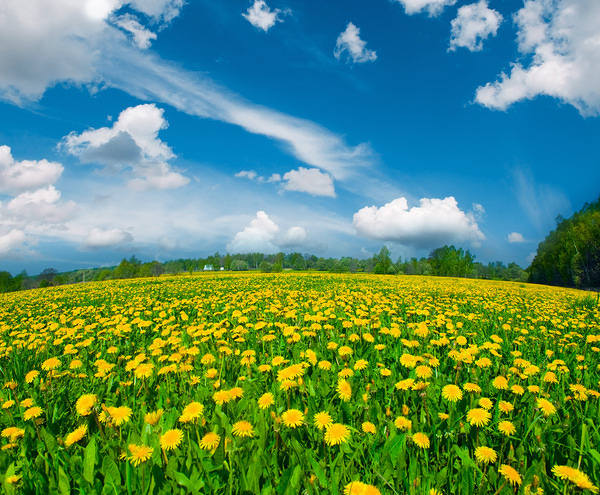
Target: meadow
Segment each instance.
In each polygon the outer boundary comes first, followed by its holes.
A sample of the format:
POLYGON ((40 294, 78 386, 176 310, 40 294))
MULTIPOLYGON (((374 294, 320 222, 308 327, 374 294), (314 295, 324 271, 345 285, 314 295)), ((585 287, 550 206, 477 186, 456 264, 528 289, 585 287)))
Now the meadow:
POLYGON ((0 295, 0 483, 5 493, 156 494, 487 494, 596 493, 600 474, 599 396, 600 310, 594 300, 575 290, 502 282, 410 276, 219 273, 81 284, 0 295))

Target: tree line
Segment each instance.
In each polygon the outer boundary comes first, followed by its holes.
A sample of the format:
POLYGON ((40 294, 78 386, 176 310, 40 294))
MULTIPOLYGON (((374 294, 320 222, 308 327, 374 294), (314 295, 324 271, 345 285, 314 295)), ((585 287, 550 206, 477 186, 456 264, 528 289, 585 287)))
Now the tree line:
POLYGON ((600 288, 600 199, 592 203, 586 203, 582 209, 575 213, 569 218, 558 217, 556 226, 539 245, 535 256, 529 269, 529 278, 531 282, 553 285, 590 288, 600 288))
POLYGON ((164 262, 155 261, 143 262, 136 257, 124 258, 118 266, 77 270, 60 273, 52 268, 46 269, 38 275, 29 277, 25 271, 13 278, 9 272, 0 272, 0 292, 93 281, 142 277, 155 277, 165 274, 191 273, 208 270, 243 271, 251 270, 263 272, 300 271, 313 271, 337 273, 361 273, 430 275, 524 281, 527 279, 527 273, 515 263, 511 263, 507 266, 500 261, 486 264, 475 261, 475 257, 467 250, 448 245, 434 250, 427 257, 392 260, 389 249, 384 246, 375 256, 361 259, 352 257, 328 258, 298 252, 270 254, 259 253, 229 254, 222 255, 218 253, 204 258, 177 259, 164 262))

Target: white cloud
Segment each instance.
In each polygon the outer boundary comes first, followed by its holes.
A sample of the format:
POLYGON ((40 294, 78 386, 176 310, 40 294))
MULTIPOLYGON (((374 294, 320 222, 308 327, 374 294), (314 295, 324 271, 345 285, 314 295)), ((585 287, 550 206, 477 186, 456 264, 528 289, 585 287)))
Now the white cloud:
POLYGON ((483 205, 482 205, 478 203, 473 203, 472 205, 472 209, 474 216, 478 219, 480 219, 485 215, 486 211, 483 205))
POLYGON ((280 241, 279 244, 280 247, 294 247, 303 245, 306 241, 308 235, 306 230, 302 227, 298 226, 295 226, 288 229, 280 241))
POLYGON ((181 9, 186 1, 183 0, 132 0, 129 2, 122 2, 124 3, 128 3, 136 10, 152 17, 155 22, 161 21, 164 22, 169 22, 179 15, 181 9))
POLYGON ((351 22, 348 22, 346 29, 337 37, 336 46, 334 50, 334 54, 337 59, 341 59, 344 54, 348 55, 347 59, 355 63, 362 63, 375 61, 377 58, 376 52, 366 48, 366 42, 360 38, 360 29, 351 22))
POLYGON ((489 8, 486 0, 482 0, 477 3, 462 6, 458 10, 456 18, 451 21, 451 27, 450 50, 454 50, 458 47, 464 47, 471 51, 480 51, 483 47, 483 41, 490 36, 495 36, 502 21, 502 15, 498 12, 489 8))
POLYGON ((509 243, 522 243, 526 242, 526 241, 522 234, 517 232, 512 232, 508 234, 507 239, 509 243))
POLYGON ((479 245, 485 238, 472 214, 461 211, 454 197, 448 197, 443 199, 429 198, 420 199, 420 205, 409 208, 406 198, 401 197, 379 208, 375 206, 365 207, 354 214, 353 223, 357 233, 363 236, 384 241, 391 241, 407 246, 422 248, 429 248, 438 247, 444 244, 469 242, 475 246, 479 245))
POLYGON ((257 172, 253 170, 243 170, 235 174, 235 177, 240 178, 244 178, 249 180, 253 180, 257 178, 258 176, 257 172))
MULTIPOLYGON (((338 135, 310 121, 294 117, 248 102, 196 73, 187 72, 131 45, 125 34, 110 23, 115 11, 127 3, 122 0, 54 0, 52 9, 48 10, 46 0, 5 0, 0 22, 0 97, 21 104, 39 99, 47 88, 61 82, 76 84, 100 84, 120 89, 137 98, 166 103, 187 114, 218 120, 239 126, 249 132, 269 137, 282 143, 289 152, 303 162, 329 172, 337 178, 347 177, 358 169, 373 164, 373 154, 367 143, 350 146, 338 135)), ((135 9, 150 16, 155 20, 167 21, 178 12, 183 2, 158 0, 128 2, 135 9)), ((172 175, 170 185, 177 181, 172 175)))
POLYGON ((243 170, 235 174, 236 178, 246 179, 260 183, 280 183, 283 190, 303 192, 316 196, 336 197, 333 181, 330 175, 322 172, 316 168, 309 169, 304 167, 299 167, 298 169, 289 171, 282 176, 278 173, 273 173, 269 178, 259 175, 255 170, 243 170))
POLYGON ((24 232, 16 229, 12 229, 4 234, 0 234, 0 257, 5 257, 18 252, 23 249, 26 241, 26 236, 24 232))
POLYGON ((71 217, 77 207, 73 201, 61 202, 61 193, 53 185, 32 191, 27 191, 20 194, 8 202, 5 211, 13 220, 30 223, 57 224, 62 223, 71 217))
POLYGON ((294 226, 290 228, 282 235, 280 235, 280 227, 263 211, 258 211, 256 215, 244 229, 236 233, 232 241, 228 243, 227 248, 228 252, 235 253, 261 252, 270 254, 278 252, 284 248, 301 246, 306 242, 308 235, 305 229, 299 226, 294 226))
POLYGON ((153 104, 143 104, 123 110, 113 126, 87 130, 79 134, 73 132, 64 138, 61 145, 66 151, 78 157, 84 163, 95 163, 103 165, 114 171, 129 167, 134 178, 129 181, 130 186, 137 189, 170 189, 180 187, 188 183, 189 179, 172 169, 168 161, 175 157, 170 147, 158 137, 159 131, 169 126, 163 115, 164 111, 153 104))
POLYGON ((115 18, 113 22, 121 28, 132 35, 135 45, 142 49, 146 49, 150 47, 153 40, 157 40, 157 35, 153 32, 147 29, 141 24, 138 21, 135 17, 129 14, 126 14, 115 18))
POLYGON ((227 247, 228 251, 234 253, 260 252, 271 253, 278 251, 275 241, 276 236, 279 231, 279 226, 269 218, 266 212, 262 211, 258 211, 255 218, 241 231, 237 233, 227 247))
MULTIPOLYGON (((98 81, 98 67, 103 61, 105 47, 121 33, 108 24, 113 12, 128 4, 135 9, 152 17, 155 22, 167 22, 177 15, 184 0, 78 0, 52 0, 50 9, 47 0, 3 0, 0 20, 0 97, 18 104, 39 99, 47 88, 61 81, 79 84, 85 84, 98 81)), ((137 36, 138 42, 143 34, 137 36)))
POLYGON ((534 98, 539 95, 551 96, 574 106, 583 115, 596 115, 600 113, 600 41, 598 33, 600 22, 600 3, 596 0, 526 0, 523 7, 514 16, 518 31, 519 50, 523 56, 531 56, 531 63, 526 67, 520 62, 513 63, 509 74, 502 73, 499 79, 477 89, 475 101, 489 108, 504 110, 517 101, 534 98))
POLYGON ((54 184, 61 176, 63 169, 61 164, 44 160, 32 160, 16 161, 12 156, 11 149, 7 146, 0 146, 0 194, 8 195, 9 199, 5 202, 0 204, 0 257, 7 257, 13 254, 28 252, 27 245, 37 242, 37 233, 54 229, 63 229, 66 223, 74 214, 76 210, 76 205, 73 201, 61 202, 61 193, 55 188, 54 184))
POLYGON ((279 9, 270 9, 264 0, 254 0, 254 2, 242 16, 248 20, 252 25, 266 32, 278 22, 282 22, 281 15, 282 11, 279 9))
POLYGON ((445 7, 454 5, 457 0, 395 0, 399 3, 402 4, 407 14, 412 15, 426 10, 430 16, 436 16, 440 14, 445 7))
POLYGON ((303 192, 316 196, 336 197, 333 181, 330 175, 326 174, 315 168, 309 169, 300 166, 297 170, 291 170, 283 175, 283 186, 284 190, 303 192))
POLYGON ((38 161, 32 160, 15 161, 12 155, 10 146, 0 146, 0 193, 9 194, 13 194, 22 191, 34 189, 55 183, 63 172, 63 167, 60 163, 54 162, 50 162, 44 159, 38 161))
POLYGON ((85 247, 93 249, 112 247, 118 245, 133 241, 133 236, 128 232, 117 228, 109 229, 93 228, 89 233, 84 243, 85 247))

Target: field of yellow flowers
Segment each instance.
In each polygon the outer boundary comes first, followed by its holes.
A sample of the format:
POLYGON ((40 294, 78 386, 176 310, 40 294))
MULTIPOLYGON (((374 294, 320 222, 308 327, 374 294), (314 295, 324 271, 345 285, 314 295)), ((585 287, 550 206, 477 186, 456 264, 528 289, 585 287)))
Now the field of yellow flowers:
POLYGON ((600 310, 578 291, 510 283, 420 277, 286 274, 217 274, 92 283, 0 295, 0 485, 5 493, 156 494, 512 494, 596 493, 600 474, 599 388, 600 310))

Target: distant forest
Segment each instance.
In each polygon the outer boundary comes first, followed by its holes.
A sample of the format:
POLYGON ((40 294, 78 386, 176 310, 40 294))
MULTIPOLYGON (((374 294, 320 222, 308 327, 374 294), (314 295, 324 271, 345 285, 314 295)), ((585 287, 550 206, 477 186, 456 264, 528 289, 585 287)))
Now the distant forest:
POLYGON ((515 263, 505 264, 499 261, 486 264, 475 261, 475 257, 467 250, 450 246, 443 246, 432 251, 427 257, 392 260, 388 249, 384 247, 374 256, 363 259, 349 257, 327 258, 297 252, 272 254, 254 253, 229 255, 214 254, 205 258, 142 262, 134 256, 122 260, 118 266, 61 272, 49 267, 37 276, 30 276, 24 272, 14 277, 8 272, 0 270, 0 293, 26 289, 91 281, 140 277, 154 277, 166 274, 190 273, 209 270, 279 272, 286 270, 343 273, 405 274, 447 276, 529 282, 583 288, 600 288, 600 199, 587 205, 567 219, 558 216, 556 228, 539 244, 537 253, 530 267, 525 270, 515 263))
POLYGON ((536 256, 528 270, 530 282, 554 285, 593 288, 600 288, 600 198, 595 202, 587 204, 579 211, 567 219, 558 216, 556 229, 550 232, 543 242, 539 244, 536 256))
POLYGON ((13 278, 9 272, 0 272, 0 292, 93 281, 141 277, 154 277, 167 274, 190 273, 209 270, 277 272, 285 271, 313 271, 337 273, 357 273, 433 275, 520 281, 526 281, 528 276, 526 271, 515 263, 505 264, 499 261, 486 264, 476 262, 474 256, 467 250, 449 245, 434 250, 426 257, 392 261, 388 248, 383 246, 379 252, 371 258, 359 259, 350 257, 334 258, 325 258, 296 252, 272 254, 255 253, 227 255, 214 254, 205 258, 172 260, 161 263, 157 261, 143 262, 133 256, 128 259, 123 259, 118 266, 112 267, 78 270, 60 273, 52 268, 45 269, 40 275, 30 276, 24 272, 13 278))

